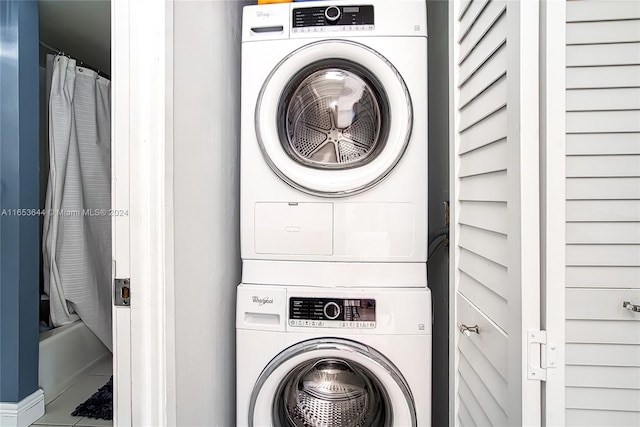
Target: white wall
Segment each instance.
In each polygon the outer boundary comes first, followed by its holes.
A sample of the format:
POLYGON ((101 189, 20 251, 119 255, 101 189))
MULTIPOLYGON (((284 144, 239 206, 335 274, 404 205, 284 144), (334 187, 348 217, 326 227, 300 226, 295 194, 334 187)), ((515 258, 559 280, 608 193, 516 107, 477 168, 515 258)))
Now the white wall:
POLYGON ((235 289, 240 280, 239 225, 239 174, 240 38, 242 1, 176 1, 174 5, 174 73, 175 261, 177 426, 235 426, 235 289))
POLYGON ((110 74, 111 62, 111 12, 111 0, 72 1, 64 0, 38 0, 39 8, 39 34, 40 40, 55 48, 63 50, 66 54, 83 61, 87 64, 98 68, 105 73, 110 74))

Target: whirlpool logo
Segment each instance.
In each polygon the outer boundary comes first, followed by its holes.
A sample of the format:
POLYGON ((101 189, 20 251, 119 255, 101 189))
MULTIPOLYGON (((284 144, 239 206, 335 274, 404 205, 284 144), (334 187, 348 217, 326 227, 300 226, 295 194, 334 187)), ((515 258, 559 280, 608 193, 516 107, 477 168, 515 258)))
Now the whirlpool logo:
POLYGON ((270 18, 272 15, 272 13, 265 11, 261 10, 257 10, 259 11, 256 11, 256 17, 261 18, 270 18))
POLYGON ((262 306, 266 304, 273 304, 273 298, 265 297, 252 296, 252 299, 253 303, 257 303, 260 306, 262 306))

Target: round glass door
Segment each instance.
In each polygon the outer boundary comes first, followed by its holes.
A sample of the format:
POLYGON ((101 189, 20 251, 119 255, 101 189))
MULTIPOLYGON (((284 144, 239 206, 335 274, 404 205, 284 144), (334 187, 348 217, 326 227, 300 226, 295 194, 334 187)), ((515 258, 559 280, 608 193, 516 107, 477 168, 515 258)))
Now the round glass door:
POLYGON ((292 427, 320 426, 333 427, 385 427, 391 425, 391 410, 387 394, 375 376, 360 364, 342 359, 314 359, 297 366, 281 383, 281 387, 276 393, 276 399, 274 403, 274 425, 292 427))
POLYGON ((365 191, 383 180, 399 162, 409 143, 413 121, 411 101, 408 90, 400 74, 386 58, 370 48, 358 43, 342 40, 330 40, 311 43, 293 52, 281 61, 268 76, 258 96, 255 114, 255 127, 257 140, 266 162, 279 177, 293 187, 307 193, 325 197, 343 197, 365 191))
POLYGON ((249 409, 249 426, 296 427, 391 427, 396 426, 416 427, 416 413, 412 395, 404 378, 395 366, 380 353, 369 347, 350 340, 335 338, 319 338, 301 342, 286 349, 272 360, 261 373, 252 394, 249 409))
POLYGON ((346 168, 360 166, 370 161, 385 147, 388 120, 388 101, 378 82, 371 74, 357 65, 346 61, 323 61, 306 68, 299 73, 299 78, 292 81, 282 97, 279 118, 279 132, 284 148, 293 160, 314 168, 346 168))

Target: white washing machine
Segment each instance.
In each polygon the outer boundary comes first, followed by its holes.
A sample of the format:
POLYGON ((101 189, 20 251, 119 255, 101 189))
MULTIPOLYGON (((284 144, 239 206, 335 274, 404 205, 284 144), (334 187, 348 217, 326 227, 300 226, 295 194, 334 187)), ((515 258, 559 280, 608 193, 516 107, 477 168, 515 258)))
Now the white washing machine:
POLYGON ((398 280, 410 286, 424 286, 427 251, 427 51, 426 4, 424 0, 383 1, 375 0, 338 0, 250 6, 244 8, 242 41, 241 174, 241 250, 244 263, 243 282, 283 284, 301 283, 294 271, 303 271, 304 284, 358 285, 393 286, 398 280), (366 263, 377 263, 373 275, 366 263), (322 262, 335 263, 328 271, 322 262))
POLYGON ((242 284, 238 288, 236 328, 237 362, 237 425, 257 427, 301 427, 313 426, 336 427, 425 427, 431 424, 431 298, 428 288, 359 289, 333 289, 242 284))

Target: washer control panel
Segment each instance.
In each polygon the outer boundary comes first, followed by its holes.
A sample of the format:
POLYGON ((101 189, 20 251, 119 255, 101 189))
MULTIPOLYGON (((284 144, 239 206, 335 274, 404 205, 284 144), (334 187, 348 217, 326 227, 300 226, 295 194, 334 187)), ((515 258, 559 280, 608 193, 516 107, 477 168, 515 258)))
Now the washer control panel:
POLYGON ((376 315, 375 315, 376 303, 374 299, 347 299, 325 298, 291 297, 289 300, 289 326, 298 327, 325 328, 371 329, 375 328, 376 324, 376 315))
POLYGON ((330 5, 323 7, 317 7, 297 8, 293 9, 292 24, 292 30, 294 33, 303 32, 309 32, 345 30, 374 30, 374 9, 372 5, 360 5, 356 6, 340 5, 330 5))

